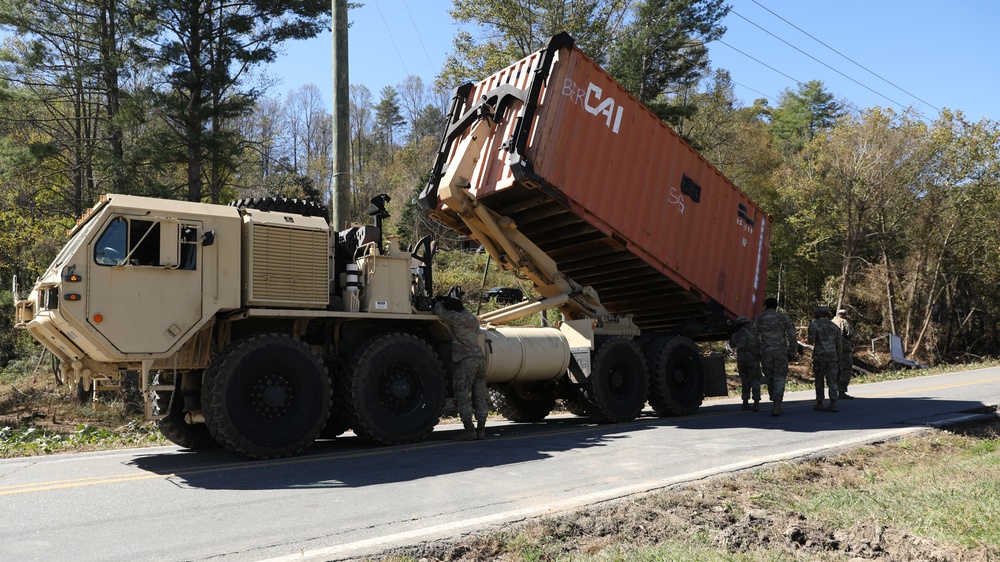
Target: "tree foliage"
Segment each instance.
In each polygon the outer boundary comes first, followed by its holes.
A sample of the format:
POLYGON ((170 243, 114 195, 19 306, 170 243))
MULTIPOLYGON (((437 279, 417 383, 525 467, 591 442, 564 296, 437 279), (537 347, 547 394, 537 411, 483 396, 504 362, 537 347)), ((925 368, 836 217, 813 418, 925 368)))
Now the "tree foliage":
POLYGON ((662 119, 675 126, 699 107, 684 96, 704 77, 709 64, 707 43, 721 37, 726 32, 719 22, 730 12, 724 0, 644 0, 635 4, 633 18, 611 50, 608 71, 627 89, 662 119))
POLYGON ((561 32, 569 32, 581 48, 597 61, 602 62, 606 59, 608 48, 622 32, 630 1, 626 0, 453 0, 452 18, 458 23, 475 25, 476 33, 460 30, 453 39, 454 51, 447 59, 440 78, 445 85, 453 86, 469 81, 479 80, 544 47, 551 37, 561 32))

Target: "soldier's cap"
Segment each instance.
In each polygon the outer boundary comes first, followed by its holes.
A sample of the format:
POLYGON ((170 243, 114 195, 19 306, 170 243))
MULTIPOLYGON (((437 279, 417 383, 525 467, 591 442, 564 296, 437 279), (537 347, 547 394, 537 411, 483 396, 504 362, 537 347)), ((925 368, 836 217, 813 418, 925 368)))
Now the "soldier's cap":
POLYGON ((765 299, 765 308, 776 308, 778 303, 777 304, 777 299, 773 297, 768 297, 770 298, 765 299))
POLYGON ((848 312, 846 309, 838 309, 837 311, 837 315, 840 316, 846 316, 848 312))
POLYGON ((735 322, 737 325, 742 324, 749 323, 750 321, 748 317, 744 316, 740 316, 735 319, 735 322))
POLYGON ((814 308, 814 314, 821 314, 825 315, 829 317, 830 311, 829 307, 823 306, 818 306, 814 308))

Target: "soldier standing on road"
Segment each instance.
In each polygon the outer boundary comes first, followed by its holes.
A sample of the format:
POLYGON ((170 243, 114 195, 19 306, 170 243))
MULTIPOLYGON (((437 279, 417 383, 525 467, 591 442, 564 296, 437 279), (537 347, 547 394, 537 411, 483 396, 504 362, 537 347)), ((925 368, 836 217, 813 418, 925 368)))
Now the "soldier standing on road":
POLYGON ((758 339, 760 347, 761 368, 768 385, 769 396, 773 403, 771 416, 779 416, 783 411, 782 404, 788 370, 788 362, 797 356, 797 341, 795 328, 790 319, 785 313, 777 311, 777 300, 773 297, 765 300, 765 309, 755 320, 751 329, 758 339))
POLYGON ((840 328, 829 319, 829 309, 825 307, 817 307, 814 311, 814 319, 808 327, 808 343, 813 345, 812 362, 816 394, 816 403, 814 410, 823 410, 824 392, 824 380, 829 388, 830 405, 824 410, 837 413, 838 387, 838 374, 842 351, 842 337, 840 328))
POLYGON ((761 376, 759 350, 759 342, 757 337, 750 328, 750 320, 745 316, 739 316, 735 322, 739 327, 729 340, 729 346, 737 352, 737 367, 741 382, 741 388, 743 404, 742 411, 752 410, 748 402, 752 394, 753 402, 752 411, 759 412, 760 392, 760 380, 761 376))
POLYGON ((455 287, 447 296, 436 297, 433 311, 448 327, 453 338, 452 357, 454 364, 453 390, 464 429, 454 440, 473 440, 485 438, 485 426, 488 413, 488 397, 486 383, 486 360, 479 342, 480 326, 478 318, 466 309, 459 297, 461 290, 455 287), (473 413, 478 423, 477 427, 473 425, 473 413))
POLYGON ((839 309, 836 316, 832 321, 840 328, 843 339, 842 343, 843 347, 839 368, 838 381, 838 393, 840 399, 853 399, 854 397, 847 394, 848 387, 852 377, 853 357, 853 344, 854 330, 847 318, 847 309, 839 309))

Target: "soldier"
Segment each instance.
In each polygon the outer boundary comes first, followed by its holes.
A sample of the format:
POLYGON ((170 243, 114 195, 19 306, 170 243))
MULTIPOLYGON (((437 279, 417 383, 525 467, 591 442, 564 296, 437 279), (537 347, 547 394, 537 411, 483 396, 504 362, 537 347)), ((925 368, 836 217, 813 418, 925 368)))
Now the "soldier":
POLYGON ((838 381, 838 393, 840 399, 854 399, 854 397, 847 394, 849 384, 852 377, 853 357, 853 342, 854 332, 853 328, 847 319, 847 309, 839 309, 836 316, 832 321, 840 328, 843 339, 842 343, 843 347, 839 368, 838 381))
POLYGON ((783 412, 782 405, 788 369, 788 362, 797 356, 797 343, 795 327, 787 315, 776 310, 778 301, 773 297, 765 300, 765 309, 755 320, 751 329, 759 341, 762 372, 767 381, 769 396, 773 403, 771 415, 778 416, 783 412))
POLYGON ((735 321, 739 329, 729 339, 729 346, 737 352, 737 367, 741 382, 741 390, 743 403, 742 411, 752 410, 748 403, 752 393, 753 402, 752 411, 759 412, 760 392, 760 381, 761 373, 760 369, 759 344, 757 337, 750 329, 750 320, 745 316, 740 316, 735 321))
POLYGON ((814 319, 808 327, 808 342, 814 346, 812 354, 813 361, 812 365, 815 382, 816 400, 814 410, 823 410, 824 380, 829 388, 830 405, 824 410, 837 413, 838 387, 838 373, 842 351, 842 338, 840 328, 829 319, 829 309, 825 307, 817 307, 814 311, 814 319))
POLYGON ((473 314, 465 309, 460 299, 461 289, 455 288, 446 296, 436 297, 433 311, 448 327, 453 337, 452 356, 454 364, 454 373, 453 384, 457 405, 464 428, 463 432, 454 438, 456 440, 473 440, 485 438, 485 425, 488 413, 488 396, 486 384, 486 360, 479 342, 480 326, 478 318, 473 314), (478 423, 477 427, 472 424, 473 413, 478 423))

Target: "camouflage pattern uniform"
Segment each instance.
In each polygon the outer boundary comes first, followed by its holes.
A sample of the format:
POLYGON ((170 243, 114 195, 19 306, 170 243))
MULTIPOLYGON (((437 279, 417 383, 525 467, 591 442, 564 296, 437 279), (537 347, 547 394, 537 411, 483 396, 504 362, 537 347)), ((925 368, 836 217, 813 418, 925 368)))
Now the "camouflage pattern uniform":
POLYGON ((843 339, 842 344, 843 347, 840 361, 838 379, 838 390, 841 397, 846 397, 848 387, 852 377, 853 355, 853 342, 854 332, 853 328, 845 316, 847 310, 839 310, 837 316, 831 321, 840 328, 843 339))
POLYGON ((755 402, 759 402, 761 397, 760 387, 761 377, 759 350, 759 343, 757 337, 752 331, 748 322, 742 325, 732 336, 729 341, 729 347, 737 351, 737 366, 742 388, 742 399, 745 403, 752 397, 755 402))
POLYGON ((452 358, 455 365, 453 383, 453 388, 459 413, 463 422, 471 423, 472 417, 484 424, 488 414, 488 393, 486 383, 486 360, 479 342, 480 326, 478 318, 468 310, 456 311, 449 310, 440 302, 435 302, 433 311, 449 328, 453 339, 452 358))
POLYGON ((797 355, 797 343, 795 327, 787 315, 772 308, 768 308, 755 318, 752 330, 759 338, 761 368, 767 384, 770 400, 778 402, 783 399, 788 370, 788 361, 797 355))
POLYGON ((808 328, 808 342, 814 346, 812 355, 817 405, 822 403, 824 396, 824 380, 828 387, 829 397, 832 403, 838 400, 838 374, 842 351, 842 338, 840 328, 825 316, 820 316, 811 322, 808 328))

